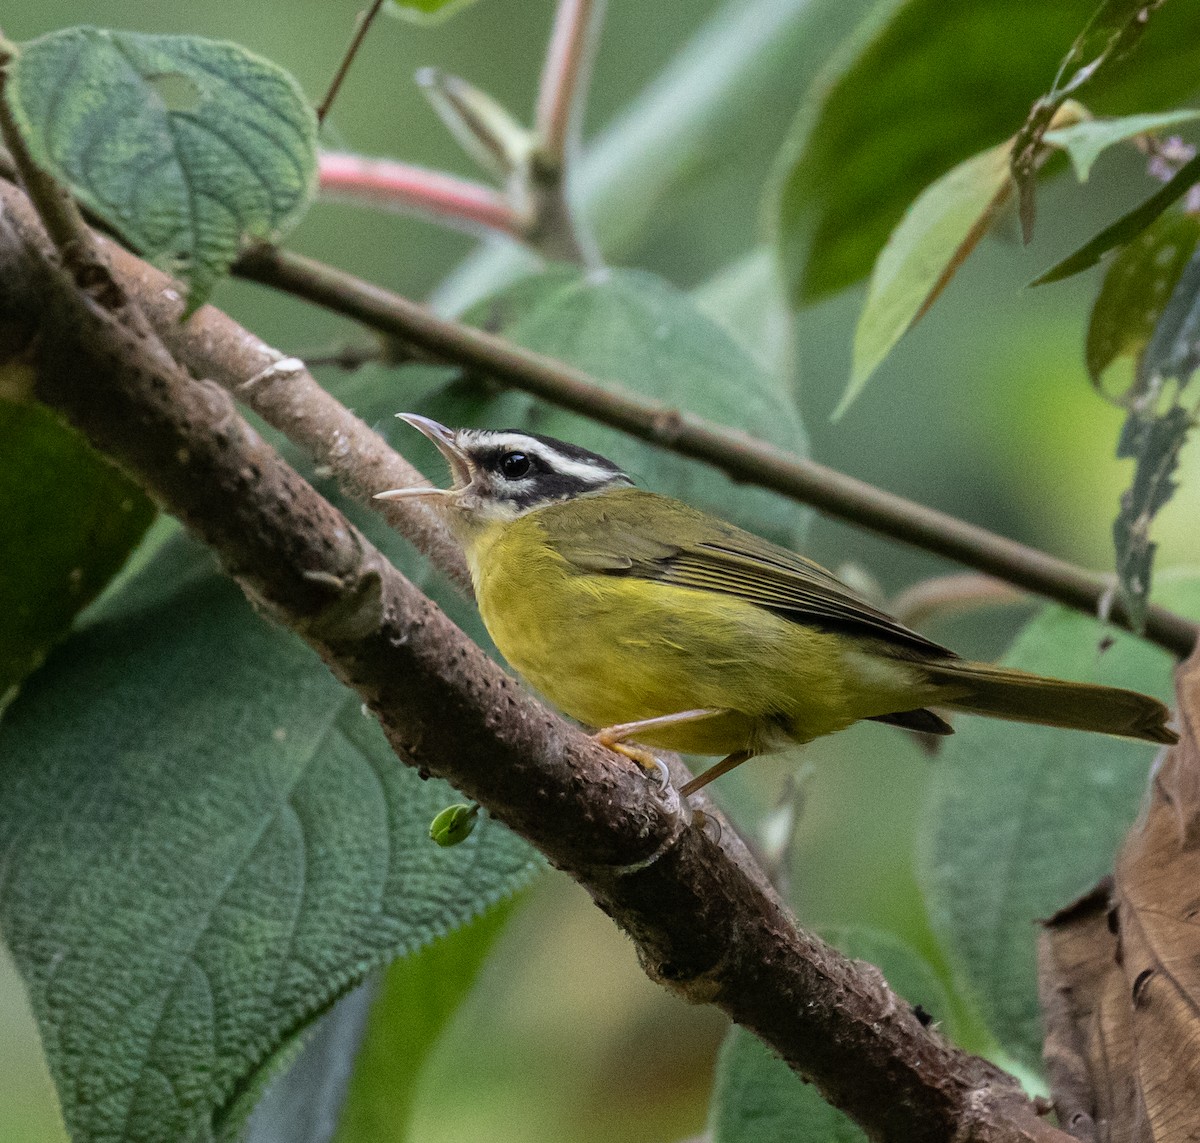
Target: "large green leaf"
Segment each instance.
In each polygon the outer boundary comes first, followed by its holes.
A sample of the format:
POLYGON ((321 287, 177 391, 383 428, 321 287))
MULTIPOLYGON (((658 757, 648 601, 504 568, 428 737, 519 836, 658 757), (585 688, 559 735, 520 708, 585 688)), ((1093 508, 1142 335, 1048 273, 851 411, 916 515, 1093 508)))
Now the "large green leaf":
POLYGON ((243 1143, 327 1143, 336 1138, 347 1143, 395 1143, 408 1137, 409 1122, 428 1057, 473 984, 487 956, 511 914, 511 898, 418 952, 395 961, 377 980, 373 978, 341 999, 313 1028, 296 1059, 282 1076, 272 1081, 253 1111, 243 1143))
MULTIPOLYGON (((591 373, 601 383, 698 414, 803 455, 808 446, 800 418, 782 380, 776 379, 723 328, 704 316, 687 295, 645 272, 614 270, 594 277, 561 267, 521 281, 478 306, 468 318, 524 346, 560 358, 591 373)), ((712 468, 656 448, 521 393, 501 392, 481 381, 469 380, 453 383, 420 408, 445 423, 501 428, 520 427, 581 444, 611 458, 644 486, 723 514, 785 543, 798 542, 808 513, 783 497, 761 490, 738 486, 712 468)), ((423 447, 412 432, 398 439, 403 451, 420 456, 423 447)))
POLYGON ((298 639, 263 622, 229 582, 171 563, 179 549, 171 545, 128 590, 31 679, 0 727, 0 925, 26 982, 69 1128, 75 1139, 134 1142, 234 1137, 268 1074, 293 1055, 297 1032, 374 968, 428 945, 525 883, 541 864, 524 843, 490 820, 454 850, 435 847, 427 838, 428 820, 454 795, 443 782, 425 782, 393 757, 376 723, 298 639), (174 594, 163 591, 161 575, 190 577, 174 594))
POLYGON ((868 379, 901 337, 926 313, 983 236, 1010 195, 1009 143, 1004 143, 965 160, 923 191, 894 230, 875 263, 864 308, 856 328, 851 379, 833 416, 839 417, 861 391, 868 379))
MULTIPOLYGON (((975 997, 994 1035, 1014 1057, 1031 1068, 1040 1067, 1041 1027, 1035 980, 1036 922, 1075 899, 1111 869, 1115 849, 1136 815, 1154 753, 1148 745, 1101 735, 963 717, 934 768, 927 833, 928 845, 919 862, 932 923, 943 941, 959 982, 975 997)), ((1132 688, 1170 699, 1172 691, 1168 655, 1124 633, 1108 631, 1089 618, 1050 607, 1026 627, 1003 662, 1038 673, 1132 688), (1100 639, 1113 641, 1102 650, 1100 639)), ((1164 582, 1158 600, 1185 614, 1200 615, 1200 576, 1164 582)))
MULTIPOLYGON (((780 162, 780 188, 772 206, 790 293, 795 300, 811 300, 837 291, 864 278, 908 204, 929 184, 960 161, 1010 136, 1025 118, 1033 100, 1051 85, 1061 58, 1094 12, 1095 0, 1064 0, 1050 5, 1033 0, 982 0, 969 4, 947 4, 939 0, 883 0, 856 41, 833 59, 801 113, 780 162)), ((1174 3, 1156 14, 1136 55, 1127 65, 1109 68, 1088 92, 1089 107, 1104 113, 1139 112, 1190 96, 1200 51, 1200 8, 1174 3)))
MULTIPOLYGON (((845 1115, 824 1101, 810 1084, 805 1083, 757 1038, 735 1025, 726 1038, 718 1060, 709 1123, 713 1143, 796 1143, 801 1140, 816 1143, 864 1143, 866 1136, 845 1115)), ((952 1005, 932 968, 910 948, 887 933, 849 928, 829 934, 829 939, 848 955, 877 965, 899 995, 922 1008, 934 1021, 948 1019, 952 1005)))
POLYGON ((153 506, 141 491, 89 446, 82 436, 41 405, 0 400, 0 564, 0 699, 41 662, 50 647, 65 634, 76 614, 95 597, 133 549, 155 513, 153 506))
POLYGON ((760 361, 774 377, 793 377, 793 356, 792 318, 782 293, 777 263, 771 250, 764 246, 755 249, 694 289, 690 295, 700 311, 728 329, 750 354, 760 361))
POLYGON ((293 77, 276 65, 232 43, 187 36, 148 35, 77 26, 25 43, 9 68, 4 96, 36 161, 69 186, 78 198, 140 251, 189 284, 189 309, 198 307, 237 255, 245 238, 274 238, 289 229, 305 211, 316 188, 316 119, 293 77))

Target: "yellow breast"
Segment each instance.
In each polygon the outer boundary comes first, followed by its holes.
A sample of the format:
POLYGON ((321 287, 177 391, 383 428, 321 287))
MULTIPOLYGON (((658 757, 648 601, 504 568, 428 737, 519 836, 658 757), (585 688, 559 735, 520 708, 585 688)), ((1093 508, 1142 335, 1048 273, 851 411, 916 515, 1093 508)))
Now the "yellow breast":
POLYGON ((638 737, 648 745, 700 754, 720 754, 751 747, 761 751, 785 739, 803 741, 841 729, 867 714, 895 708, 894 697, 871 701, 846 657, 843 638, 789 621, 737 598, 640 579, 580 571, 556 553, 534 511, 516 520, 493 525, 477 535, 467 549, 481 615, 498 648, 515 670, 563 712, 594 728, 696 709, 728 710, 726 718, 638 737))

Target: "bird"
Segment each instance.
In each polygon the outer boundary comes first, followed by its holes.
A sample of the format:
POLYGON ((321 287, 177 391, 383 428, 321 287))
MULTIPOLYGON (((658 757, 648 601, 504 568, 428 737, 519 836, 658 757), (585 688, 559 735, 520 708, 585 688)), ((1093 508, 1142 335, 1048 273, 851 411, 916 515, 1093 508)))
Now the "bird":
POLYGON ((436 506, 467 559, 480 615, 497 648, 516 672, 561 711, 594 731, 595 740, 651 769, 658 767, 652 748, 722 758, 678 790, 686 798, 744 761, 871 720, 937 735, 953 733, 953 727, 930 707, 1030 723, 1094 731, 1162 744, 1176 743, 1168 708, 1154 697, 1119 688, 1062 680, 966 659, 895 620, 818 564, 682 501, 639 488, 615 463, 578 445, 523 430, 452 429, 420 414, 396 414, 433 442, 450 467, 451 488, 414 487, 377 492, 377 499, 424 499, 436 506))

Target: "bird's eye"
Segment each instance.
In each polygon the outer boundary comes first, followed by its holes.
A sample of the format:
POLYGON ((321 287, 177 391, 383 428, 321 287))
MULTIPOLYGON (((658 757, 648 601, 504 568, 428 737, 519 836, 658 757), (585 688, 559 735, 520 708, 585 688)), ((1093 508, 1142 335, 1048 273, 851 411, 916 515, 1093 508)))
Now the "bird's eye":
POLYGON ((522 479, 530 472, 532 465, 528 455, 519 451, 505 453, 500 461, 500 471, 505 478, 513 481, 522 479))

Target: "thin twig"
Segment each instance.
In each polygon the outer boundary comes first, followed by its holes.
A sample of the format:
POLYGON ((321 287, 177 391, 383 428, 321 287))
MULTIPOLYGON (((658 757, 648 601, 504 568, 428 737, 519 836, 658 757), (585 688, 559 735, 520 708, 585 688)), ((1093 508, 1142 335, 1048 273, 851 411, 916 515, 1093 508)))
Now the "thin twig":
POLYGON ((323 125, 326 117, 370 28, 382 6, 384 0, 374 0, 367 13, 359 13, 356 19, 357 26, 350 43, 324 97, 316 109, 316 116, 319 125, 323 125))
MULTIPOLYGON (((565 363, 519 347, 492 334, 437 316, 408 299, 315 260, 261 245, 245 254, 234 272, 331 309, 445 360, 472 368, 552 403, 723 470, 735 479, 773 490, 813 506, 831 516, 943 556, 1093 616, 1109 594, 1108 578, 957 518, 880 489, 811 460, 804 459, 684 411, 640 398, 627 390, 601 387, 592 376, 565 363)), ((1183 658, 1194 647, 1200 630, 1195 622, 1153 604, 1147 613, 1144 637, 1183 658)), ((1116 625, 1130 629, 1128 616, 1118 603, 1109 617, 1116 625)))

